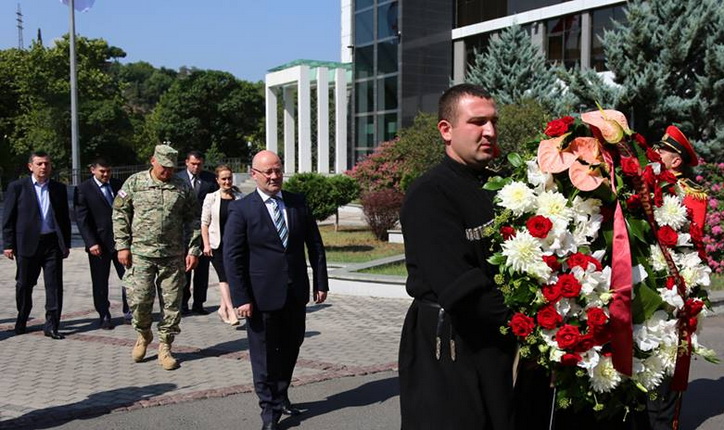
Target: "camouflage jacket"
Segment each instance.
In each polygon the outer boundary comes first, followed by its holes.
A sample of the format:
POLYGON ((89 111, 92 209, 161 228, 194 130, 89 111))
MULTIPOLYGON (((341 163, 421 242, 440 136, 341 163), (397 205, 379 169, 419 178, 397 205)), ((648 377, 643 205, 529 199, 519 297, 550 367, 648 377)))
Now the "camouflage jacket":
POLYGON ((152 177, 150 170, 134 174, 126 180, 113 202, 113 231, 117 250, 130 249, 132 254, 148 257, 167 257, 184 255, 187 248, 189 254, 200 256, 200 219, 198 215, 198 201, 192 190, 180 179, 174 176, 167 182, 159 181, 152 177), (192 233, 187 245, 183 238, 185 225, 192 233))

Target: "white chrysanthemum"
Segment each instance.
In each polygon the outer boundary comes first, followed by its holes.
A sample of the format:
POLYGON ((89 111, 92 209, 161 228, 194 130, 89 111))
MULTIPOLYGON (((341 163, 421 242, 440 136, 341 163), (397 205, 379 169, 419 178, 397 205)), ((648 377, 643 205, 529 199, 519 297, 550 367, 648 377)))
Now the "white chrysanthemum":
POLYGON ((540 169, 537 160, 533 159, 526 162, 527 166, 527 176, 528 182, 541 192, 547 190, 555 189, 555 183, 553 179, 553 175, 550 173, 543 173, 540 169))
POLYGON ((498 193, 498 205, 510 210, 517 216, 519 216, 528 211, 532 211, 536 202, 536 198, 535 194, 524 182, 515 181, 504 186, 498 193))
POLYGON ((600 393, 605 393, 611 391, 618 386, 622 379, 620 374, 614 368, 610 357, 601 357, 599 363, 589 371, 589 376, 591 380, 591 386, 594 391, 600 393))
POLYGON ((643 360, 634 357, 633 370, 633 379, 641 384, 648 390, 652 390, 659 386, 663 380, 664 376, 664 367, 661 359, 655 355, 652 356, 643 360))
POLYGON ((513 237, 502 243, 502 254, 507 257, 507 265, 511 267, 516 271, 523 273, 527 273, 541 280, 547 280, 551 273, 551 269, 543 260, 543 251, 540 245, 540 241, 532 236, 526 231, 520 231, 513 237))
POLYGON ((659 246, 657 245, 650 245, 650 252, 651 262, 653 270, 658 272, 666 270, 668 266, 659 246))
POLYGON ((684 226, 687 221, 687 210, 678 196, 666 195, 663 198, 663 204, 659 207, 654 209, 654 216, 657 223, 661 226, 667 225, 677 230, 684 226))
POLYGON ((674 371, 677 358, 678 347, 676 344, 672 345, 668 345, 662 344, 661 347, 656 350, 654 354, 660 359, 664 373, 668 376, 672 375, 674 371))
POLYGON ((568 205, 566 197, 561 193, 553 191, 546 191, 539 195, 538 195, 536 203, 537 207, 536 214, 548 217, 555 225, 557 224, 562 225, 565 229, 571 220, 573 215, 573 211, 568 205))

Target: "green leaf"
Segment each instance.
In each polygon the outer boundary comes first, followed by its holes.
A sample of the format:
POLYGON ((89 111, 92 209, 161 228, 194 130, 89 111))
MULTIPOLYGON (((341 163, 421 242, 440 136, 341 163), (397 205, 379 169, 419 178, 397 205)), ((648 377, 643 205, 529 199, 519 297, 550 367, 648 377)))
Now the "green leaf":
POLYGON ((487 262, 492 265, 500 265, 504 264, 507 260, 507 257, 503 256, 500 252, 493 254, 492 256, 487 259, 487 262))
POLYGON ((497 191, 501 189, 506 185, 510 183, 513 180, 510 178, 503 178, 499 176, 495 176, 488 179, 488 180, 483 187, 483 189, 491 191, 497 191))
POLYGON ((648 223, 644 220, 632 218, 626 218, 629 233, 633 236, 640 241, 644 243, 650 243, 646 239, 646 234, 649 230, 648 223))
POLYGON ((508 153, 507 159, 510 164, 515 168, 519 168, 524 165, 524 161, 523 158, 517 153, 513 152, 509 154, 508 153))
POLYGON ((632 302, 633 320, 633 324, 640 324, 651 317, 655 311, 659 308, 663 301, 658 293, 652 289, 644 285, 639 285, 635 287, 635 297, 632 302))

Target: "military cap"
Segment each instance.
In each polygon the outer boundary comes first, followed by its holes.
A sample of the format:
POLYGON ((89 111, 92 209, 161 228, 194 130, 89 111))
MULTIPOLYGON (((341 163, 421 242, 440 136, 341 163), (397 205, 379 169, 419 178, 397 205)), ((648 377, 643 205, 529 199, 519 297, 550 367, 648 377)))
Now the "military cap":
POLYGON ((153 157, 154 157, 159 164, 164 167, 176 167, 177 163, 178 151, 168 145, 162 144, 160 145, 156 145, 153 157))
POLYGON ((681 156, 685 164, 693 167, 698 165, 698 157, 691 144, 684 134, 675 126, 673 125, 667 127, 666 132, 659 143, 665 149, 675 152, 681 156))

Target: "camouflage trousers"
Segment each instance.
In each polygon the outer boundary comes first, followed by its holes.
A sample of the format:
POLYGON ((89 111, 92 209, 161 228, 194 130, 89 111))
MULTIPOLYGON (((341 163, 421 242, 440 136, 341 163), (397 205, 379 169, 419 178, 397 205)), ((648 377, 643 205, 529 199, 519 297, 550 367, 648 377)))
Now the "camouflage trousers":
POLYGON ((158 324, 159 341, 170 344, 173 342, 176 335, 180 333, 179 323, 181 318, 180 307, 185 279, 185 261, 183 256, 155 258, 132 255, 132 267, 127 269, 123 278, 123 283, 127 290, 128 301, 132 316, 132 325, 136 331, 141 332, 150 330, 153 322, 152 312, 157 288, 159 292, 159 303, 161 310, 161 318, 158 324))

